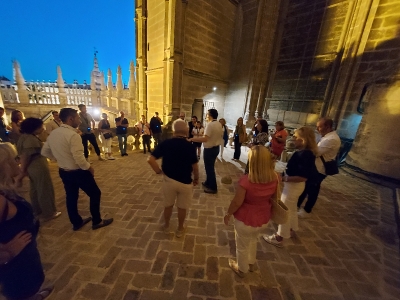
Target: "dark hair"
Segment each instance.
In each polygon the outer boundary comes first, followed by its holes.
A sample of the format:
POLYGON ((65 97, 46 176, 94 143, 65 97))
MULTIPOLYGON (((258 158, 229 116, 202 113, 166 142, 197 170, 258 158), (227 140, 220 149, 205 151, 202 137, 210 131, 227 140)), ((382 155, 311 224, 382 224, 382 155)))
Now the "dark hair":
POLYGON ((154 114, 158 116, 160 114, 158 112, 154 112, 156 113, 154 114))
POLYGON ((275 122, 275 126, 276 125, 283 127, 284 127, 284 122, 282 121, 279 121, 275 122))
POLYGON ((197 122, 198 119, 197 116, 193 116, 191 117, 192 119, 195 118, 197 122))
POLYGON ((79 104, 78 107, 81 111, 81 108, 87 106, 84 104, 79 104))
POLYGON ((17 114, 20 113, 21 113, 23 117, 23 115, 22 111, 18 110, 14 110, 13 112, 12 110, 11 117, 11 121, 15 123, 16 123, 20 120, 17 118, 17 114))
POLYGON ((214 119, 217 119, 218 117, 218 111, 215 109, 209 109, 208 112, 210 116, 214 119))
POLYGON ((43 126, 43 122, 42 120, 37 118, 30 117, 21 122, 20 131, 23 133, 28 134, 32 134, 38 129, 43 126))
POLYGON ((66 123, 68 118, 70 117, 74 117, 77 113, 77 110, 70 108, 62 108, 60 111, 59 116, 62 122, 65 123, 66 123))
POLYGON ((260 119, 262 120, 258 120, 259 125, 260 124, 262 128, 261 127, 261 132, 262 132, 268 133, 268 122, 264 119, 260 119))
POLYGON ((332 119, 327 117, 322 117, 324 118, 319 118, 321 119, 319 120, 324 122, 324 126, 332 129, 333 127, 333 123, 334 123, 332 119))
POLYGON ((2 107, 0 107, 0 110, 4 110, 2 111, 6 110, 2 107))
POLYGON ((58 113, 58 111, 52 111, 52 115, 55 115, 53 114, 58 113))

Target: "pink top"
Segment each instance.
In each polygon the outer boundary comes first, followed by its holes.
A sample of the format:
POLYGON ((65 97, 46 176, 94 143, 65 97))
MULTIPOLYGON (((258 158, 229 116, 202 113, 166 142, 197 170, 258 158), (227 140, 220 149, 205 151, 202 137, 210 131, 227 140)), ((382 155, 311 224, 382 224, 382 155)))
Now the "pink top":
POLYGON ((270 219, 272 206, 271 201, 271 196, 275 193, 277 186, 277 180, 269 183, 261 184, 255 183, 251 183, 248 179, 248 175, 243 175, 239 180, 238 184, 246 190, 245 198, 243 203, 241 207, 234 213, 234 217, 248 226, 255 227, 260 227, 263 225, 268 223, 270 219))

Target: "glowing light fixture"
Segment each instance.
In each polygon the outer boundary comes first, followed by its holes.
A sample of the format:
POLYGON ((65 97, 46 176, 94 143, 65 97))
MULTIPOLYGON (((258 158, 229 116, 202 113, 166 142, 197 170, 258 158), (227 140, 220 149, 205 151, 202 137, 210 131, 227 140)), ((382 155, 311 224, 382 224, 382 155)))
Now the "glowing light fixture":
POLYGON ((213 91, 216 91, 217 89, 217 87, 213 87, 213 91))

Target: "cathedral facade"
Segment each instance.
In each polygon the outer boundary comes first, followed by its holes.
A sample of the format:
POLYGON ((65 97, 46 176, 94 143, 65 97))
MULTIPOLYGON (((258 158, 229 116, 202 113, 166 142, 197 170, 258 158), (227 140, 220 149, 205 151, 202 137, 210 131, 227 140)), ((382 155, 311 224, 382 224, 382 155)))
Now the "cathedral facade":
POLYGON ((399 180, 400 156, 400 134, 398 130, 388 132, 388 128, 396 128, 400 118, 400 71, 400 2, 392 0, 217 0, 136 0, 135 5, 137 64, 137 98, 140 111, 150 114, 158 110, 166 122, 181 111, 204 118, 206 109, 215 107, 231 126, 240 116, 251 125, 258 114, 273 122, 279 120, 294 128, 304 125, 314 126, 319 117, 328 116, 334 119, 339 134, 343 140, 354 142, 347 158, 347 164, 368 172, 399 180))
POLYGON ((95 53, 90 83, 78 83, 75 79, 73 83, 67 83, 63 80, 61 66, 57 66, 57 80, 54 82, 35 82, 25 81, 19 64, 16 60, 13 63, 14 80, 12 81, 4 77, 0 77, 0 106, 4 106, 8 110, 18 109, 24 112, 25 116, 33 116, 42 118, 54 110, 59 110, 64 107, 72 107, 76 108, 79 104, 85 104, 91 113, 94 113, 97 120, 100 116, 102 111, 117 116, 122 109, 130 120, 137 120, 138 113, 136 102, 136 94, 135 71, 134 62, 130 63, 130 71, 129 82, 127 86, 122 83, 122 69, 118 65, 116 85, 113 83, 111 69, 108 70, 106 84, 104 73, 99 69, 98 60, 95 53))

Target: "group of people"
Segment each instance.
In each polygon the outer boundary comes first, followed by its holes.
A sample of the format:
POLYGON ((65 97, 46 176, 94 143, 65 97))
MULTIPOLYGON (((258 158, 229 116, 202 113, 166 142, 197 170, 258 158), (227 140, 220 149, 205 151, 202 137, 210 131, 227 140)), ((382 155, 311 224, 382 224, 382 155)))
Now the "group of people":
MULTIPOLYGON (((282 122, 276 122, 276 131, 271 137, 271 150, 266 145, 270 139, 268 132, 268 123, 264 120, 258 119, 255 127, 256 131, 253 140, 249 145, 248 164, 248 172, 240 178, 236 189, 236 193, 224 217, 224 222, 227 226, 233 215, 234 219, 236 249, 236 261, 230 258, 229 263, 231 269, 239 276, 243 278, 248 271, 252 272, 256 270, 256 262, 257 242, 260 231, 264 229, 270 220, 272 212, 272 202, 280 199, 288 208, 288 221, 284 224, 279 224, 277 232, 271 235, 264 235, 263 239, 274 246, 282 247, 284 239, 292 238, 298 229, 298 217, 308 217, 316 202, 322 181, 326 178, 324 161, 334 161, 340 146, 340 139, 333 128, 333 121, 328 118, 321 118, 317 124, 317 129, 322 137, 317 145, 314 130, 310 127, 302 127, 296 130, 294 136, 296 150, 288 162, 285 173, 279 175, 275 170, 275 161, 285 148, 281 145, 287 139, 282 122), (301 206, 308 195, 308 199, 303 209, 301 206), (280 193, 280 183, 285 183, 280 193)), ((164 142, 158 147, 154 151, 148 159, 148 163, 157 174, 163 174, 164 212, 164 220, 163 231, 170 234, 170 220, 174 205, 178 207, 178 226, 175 235, 180 238, 185 232, 184 222, 192 197, 193 186, 199 185, 198 157, 194 156, 193 143, 204 143, 204 162, 206 174, 206 180, 202 184, 206 193, 217 193, 217 186, 214 165, 219 152, 221 133, 221 123, 217 122, 218 112, 214 109, 210 109, 207 115, 208 123, 202 136, 193 135, 190 139, 186 139, 189 126, 184 120, 184 116, 173 123, 173 138, 164 142), (161 168, 155 161, 162 157, 161 168), (181 166, 178 171, 177 165, 181 166)), ((243 125, 243 120, 239 119, 235 131, 235 139, 240 144, 240 135, 244 134, 243 125)), ((196 118, 192 118, 192 123, 196 124, 196 118)))
MULTIPOLYGON (((94 120, 86 111, 85 106, 80 106, 78 111, 71 108, 64 108, 58 113, 53 113, 54 123, 45 128, 50 132, 43 146, 37 137, 43 130, 43 123, 40 119, 28 118, 19 123, 20 136, 17 143, 18 156, 14 146, 9 143, 0 143, 0 176, 0 264, 0 282, 3 287, 2 293, 11 299, 44 299, 51 293, 52 287, 42 287, 44 276, 35 240, 40 225, 39 220, 50 220, 60 215, 55 206, 53 187, 48 184, 51 180, 46 158, 56 161, 59 168, 59 175, 64 185, 68 216, 74 232, 92 221, 92 229, 96 230, 112 224, 113 218, 103 219, 100 212, 101 192, 94 178, 94 170, 88 160, 87 141, 91 142, 98 154, 93 137, 94 120), (31 183, 31 205, 17 194, 16 187, 24 176, 29 176, 31 183), (90 216, 82 217, 78 210, 79 188, 90 197, 90 216)), ((285 224, 280 224, 275 234, 262 236, 266 242, 279 247, 283 245, 283 240, 292 237, 298 228, 298 217, 305 217, 310 214, 317 199, 321 183, 326 177, 324 163, 334 159, 340 146, 340 140, 333 128, 332 119, 321 118, 316 127, 322 137, 317 146, 314 130, 309 127, 302 127, 296 130, 294 137, 297 150, 289 161, 284 175, 277 174, 274 169, 276 156, 281 154, 265 147, 269 139, 267 121, 260 119, 256 122, 254 138, 249 145, 248 172, 239 179, 235 195, 224 217, 225 225, 234 216, 236 248, 236 260, 230 260, 229 265, 235 273, 243 278, 247 272, 256 270, 256 249, 258 233, 270 221, 272 202, 280 198, 289 209, 289 221, 285 224), (278 188, 281 181, 285 183, 281 196, 278 188), (300 207, 308 195, 304 209, 300 207)), ((204 192, 214 194, 218 192, 215 170, 215 162, 221 149, 227 145, 228 132, 224 118, 218 121, 218 110, 210 109, 207 113, 207 127, 203 128, 195 116, 189 124, 184 119, 184 115, 173 122, 173 138, 161 142, 161 121, 156 114, 148 124, 144 115, 136 125, 141 133, 145 145, 149 145, 148 141, 152 135, 158 144, 153 151, 147 147, 149 153, 148 162, 155 172, 163 175, 164 213, 163 231, 169 234, 171 217, 175 204, 178 209, 178 227, 175 233, 176 237, 182 237, 185 232, 185 219, 191 203, 193 187, 199 184, 199 152, 194 149, 204 146, 203 156, 206 178, 202 184, 204 192), (156 161, 161 158, 162 162, 161 168, 156 161), (160 131, 153 130, 155 125, 160 131)), ((120 146, 123 150, 129 124, 121 111, 121 116, 115 119, 120 146)), ((107 133, 111 134, 108 116, 104 115, 98 126, 103 139, 107 140, 107 133)), ((241 144, 245 130, 241 117, 234 131, 236 143, 241 144)), ((278 122, 271 141, 281 144, 286 138, 278 122)), ((121 152, 122 157, 126 155, 126 150, 121 152)))

